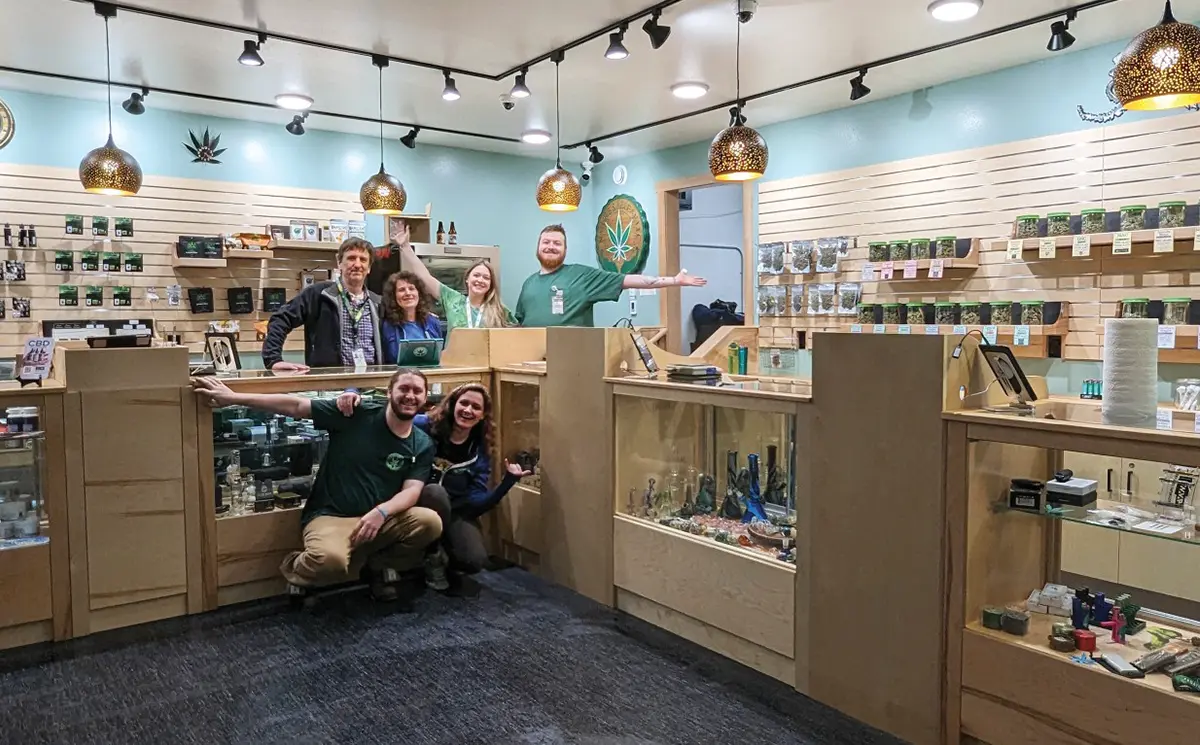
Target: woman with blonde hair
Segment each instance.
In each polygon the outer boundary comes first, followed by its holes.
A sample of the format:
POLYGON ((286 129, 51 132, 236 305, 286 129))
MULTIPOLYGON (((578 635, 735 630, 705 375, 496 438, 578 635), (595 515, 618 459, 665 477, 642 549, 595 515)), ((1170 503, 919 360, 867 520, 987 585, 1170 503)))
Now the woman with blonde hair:
POLYGON ((465 272, 464 283, 467 290, 466 295, 438 281, 416 254, 409 241, 407 225, 400 223, 397 232, 391 236, 392 243, 400 248, 404 268, 419 277, 433 300, 440 300, 447 331, 456 328, 496 328, 517 325, 512 313, 500 300, 499 278, 490 262, 481 259, 473 263, 465 272))

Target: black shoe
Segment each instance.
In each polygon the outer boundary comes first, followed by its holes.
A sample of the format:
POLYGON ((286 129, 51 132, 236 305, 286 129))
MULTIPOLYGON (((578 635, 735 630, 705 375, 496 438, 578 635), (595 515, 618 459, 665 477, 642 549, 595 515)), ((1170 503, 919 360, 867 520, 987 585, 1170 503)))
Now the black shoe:
POLYGON ((482 590, 481 585, 475 580, 469 576, 456 571, 450 571, 447 576, 449 587, 445 594, 451 597, 458 597, 471 598, 478 597, 482 590))

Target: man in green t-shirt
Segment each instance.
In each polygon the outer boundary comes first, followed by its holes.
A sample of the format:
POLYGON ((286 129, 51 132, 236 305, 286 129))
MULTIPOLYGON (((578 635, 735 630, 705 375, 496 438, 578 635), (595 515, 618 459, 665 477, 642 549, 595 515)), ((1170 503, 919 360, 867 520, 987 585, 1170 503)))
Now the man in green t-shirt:
POLYGON ((518 322, 525 327, 562 326, 594 326, 593 307, 598 302, 618 300, 623 289, 653 290, 677 286, 704 286, 707 282, 703 278, 689 276, 685 270, 673 277, 658 277, 642 275, 622 275, 578 264, 565 264, 567 244, 565 228, 559 224, 544 227, 539 236, 537 255, 541 270, 527 279, 522 286, 515 312, 518 322))
POLYGON ((302 515, 304 550, 287 556, 280 570, 297 595, 305 588, 355 580, 365 565, 371 569, 371 593, 379 600, 395 600, 398 595, 393 585, 396 571, 420 566, 425 547, 439 538, 443 526, 435 511, 415 506, 433 465, 436 447, 428 435, 412 424, 427 400, 427 382, 423 372, 401 368, 390 379, 387 405, 362 404, 349 418, 339 412, 334 399, 312 399, 295 395, 235 393, 215 377, 194 378, 191 387, 214 407, 243 406, 299 419, 311 418, 315 427, 329 431, 329 444, 302 515))

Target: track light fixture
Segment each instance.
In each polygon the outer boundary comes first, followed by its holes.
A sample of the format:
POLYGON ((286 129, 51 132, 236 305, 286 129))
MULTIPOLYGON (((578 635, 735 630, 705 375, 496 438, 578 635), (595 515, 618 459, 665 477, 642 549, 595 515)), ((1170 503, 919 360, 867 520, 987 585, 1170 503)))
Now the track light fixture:
POLYGON ((415 149, 417 137, 421 129, 419 126, 414 126, 408 133, 400 138, 400 142, 409 149, 415 149))
POLYGON ((589 152, 588 161, 595 166, 603 161, 605 156, 601 153, 597 146, 588 143, 587 145, 589 152))
POLYGON ((623 24, 619 30, 610 34, 610 43, 605 55, 606 58, 612 60, 621 60, 629 57, 629 52, 623 43, 624 37, 628 27, 623 24))
POLYGON ((742 106, 744 106, 744 102, 739 102, 738 104, 730 108, 729 111, 730 118, 729 125, 730 127, 739 126, 744 126, 747 121, 746 117, 742 114, 742 106))
POLYGON ((643 24, 642 28, 649 38, 653 49, 657 50, 665 44, 669 37, 671 32, 671 27, 660 25, 658 20, 661 16, 661 10, 655 10, 650 19, 643 24))
POLYGON ((258 36, 257 41, 245 40, 243 44, 243 51, 238 58, 238 62, 242 65, 256 67, 264 65, 264 61, 259 52, 262 46, 267 40, 266 34, 260 33, 258 36))
POLYGON ((1047 50, 1053 52, 1064 50, 1073 45, 1076 39, 1073 35, 1068 32, 1069 24, 1076 19, 1076 11, 1072 9, 1068 11, 1064 21, 1054 21, 1051 26, 1051 36, 1047 46, 1047 50))
POLYGON ((856 77, 852 78, 850 82, 851 86, 850 100, 855 101, 860 100, 871 93, 871 89, 864 84, 865 76, 867 73, 867 68, 862 68, 856 77))
POLYGON ((456 101, 460 99, 461 95, 456 86, 454 79, 449 70, 443 70, 444 80, 444 88, 442 94, 442 98, 447 101, 456 101))
POLYGON ((148 96, 150 92, 148 88, 143 87, 141 92, 133 92, 127 100, 122 103, 122 108, 128 113, 135 116, 141 115, 145 112, 144 99, 148 96))
POLYGON ((529 97, 532 93, 526 84, 526 76, 529 69, 525 68, 516 76, 515 82, 509 94, 513 99, 521 99, 529 97))
POLYGON ((303 124, 308 115, 306 111, 305 113, 295 115, 290 123, 285 126, 286 131, 293 135, 300 136, 306 133, 303 124))

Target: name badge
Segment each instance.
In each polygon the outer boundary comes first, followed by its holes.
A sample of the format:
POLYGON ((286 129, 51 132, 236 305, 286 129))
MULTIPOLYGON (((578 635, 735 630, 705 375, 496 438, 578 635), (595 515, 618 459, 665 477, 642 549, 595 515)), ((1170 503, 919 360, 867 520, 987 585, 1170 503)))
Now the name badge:
POLYGON ((355 371, 357 373, 362 373, 366 371, 367 365, 364 352, 361 348, 356 348, 353 352, 353 359, 355 371))
POLYGON ((563 290, 553 287, 552 292, 551 311, 553 315, 564 315, 564 295, 563 290))

